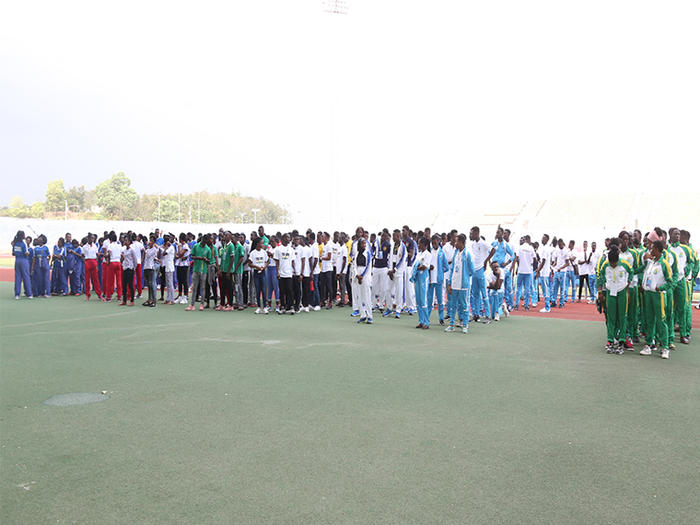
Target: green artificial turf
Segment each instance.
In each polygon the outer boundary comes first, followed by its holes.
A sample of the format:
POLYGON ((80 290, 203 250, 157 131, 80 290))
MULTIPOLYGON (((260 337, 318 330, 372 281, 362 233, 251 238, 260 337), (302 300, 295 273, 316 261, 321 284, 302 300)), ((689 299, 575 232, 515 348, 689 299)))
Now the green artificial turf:
POLYGON ((398 524, 463 523, 696 523, 700 514, 700 416, 700 346, 696 340, 672 353, 670 358, 605 355, 603 323, 515 317, 490 325, 471 326, 470 335, 415 330, 416 317, 393 320, 375 319, 374 326, 358 326, 349 318, 349 308, 292 316, 256 316, 251 312, 185 312, 183 306, 126 308, 73 297, 14 301, 9 283, 0 285, 1 503, 0 520, 3 524, 222 523, 394 523, 398 524), (105 391, 109 400, 78 406, 48 406, 41 403, 55 394, 105 391))

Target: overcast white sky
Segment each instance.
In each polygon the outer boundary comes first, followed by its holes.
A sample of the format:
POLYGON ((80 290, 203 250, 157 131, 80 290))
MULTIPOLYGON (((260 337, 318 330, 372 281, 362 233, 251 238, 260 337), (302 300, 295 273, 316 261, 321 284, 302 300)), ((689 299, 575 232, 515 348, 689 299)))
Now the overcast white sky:
POLYGON ((694 1, 414 1, 348 0, 348 15, 326 14, 322 0, 266 0, 239 2, 2 2, 0 9, 0 172, 3 182, 2 205, 18 194, 30 202, 43 198, 47 182, 61 177, 68 185, 93 186, 118 171, 126 172, 138 192, 238 191, 287 203, 297 221, 360 222, 377 215, 400 224, 403 216, 424 220, 479 200, 602 191, 634 190, 637 184, 672 192, 696 187, 700 168, 700 30, 700 2, 694 1))

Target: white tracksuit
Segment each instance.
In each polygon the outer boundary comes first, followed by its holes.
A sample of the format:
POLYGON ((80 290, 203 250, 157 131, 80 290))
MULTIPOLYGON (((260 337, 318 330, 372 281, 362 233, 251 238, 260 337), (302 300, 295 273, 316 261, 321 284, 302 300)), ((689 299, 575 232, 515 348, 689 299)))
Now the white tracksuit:
POLYGON ((395 254, 393 245, 390 260, 390 266, 395 270, 393 278, 389 280, 393 304, 396 305, 396 309, 399 313, 405 305, 404 287, 407 256, 407 251, 403 242, 400 242, 399 246, 395 254))
POLYGON ((372 314, 374 298, 372 294, 372 290, 371 286, 372 280, 372 263, 371 252, 365 251, 364 255, 367 261, 367 265, 358 266, 357 261, 357 253, 353 258, 351 266, 353 298, 357 292, 357 302, 353 302, 354 309, 359 310, 360 316, 362 318, 372 319, 372 314), (358 283, 357 276, 359 275, 363 276, 362 283, 358 283))

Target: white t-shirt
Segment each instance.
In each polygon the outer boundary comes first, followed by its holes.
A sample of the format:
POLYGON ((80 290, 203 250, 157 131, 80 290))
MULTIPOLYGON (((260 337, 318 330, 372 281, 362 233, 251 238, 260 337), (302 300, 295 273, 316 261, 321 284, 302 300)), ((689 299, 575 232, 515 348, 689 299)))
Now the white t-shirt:
POLYGON ((269 267, 276 267, 276 263, 274 259, 274 252, 275 248, 272 248, 269 244, 266 250, 268 251, 266 251, 269 261, 269 267))
POLYGON ((432 284, 436 284, 437 282, 438 269, 437 268, 438 265, 439 249, 435 249, 430 252, 430 260, 428 266, 433 268, 430 271, 429 282, 432 284))
POLYGON ((182 244, 178 244, 178 251, 185 249, 184 250, 184 254, 182 259, 175 259, 175 266, 189 266, 189 262, 188 258, 191 250, 187 243, 182 244))
POLYGON ((549 277, 551 269, 551 264, 552 248, 547 245, 540 248, 540 256, 544 263, 540 272, 540 277, 549 277))
POLYGON ((301 257, 304 261, 303 266, 304 266, 302 274, 303 277, 310 277, 311 273, 311 269, 312 249, 310 246, 304 246, 301 250, 301 257))
POLYGON ((145 270, 154 269, 154 261, 158 254, 159 248, 156 244, 151 248, 146 248, 145 253, 143 264, 143 269, 145 270))
POLYGON ((566 270, 567 272, 569 271, 573 272, 577 261, 577 257, 575 251, 573 250, 567 249, 569 259, 570 263, 566 270))
POLYGON ((137 265, 141 264, 142 260, 142 250, 144 249, 144 245, 140 241, 136 240, 132 242, 131 246, 134 248, 136 256, 136 265, 137 265))
POLYGON ((279 267, 278 268, 280 278, 289 278, 293 277, 293 271, 292 262, 295 256, 293 248, 289 245, 285 246, 281 244, 274 249, 274 257, 278 262, 279 267))
POLYGON ((175 247, 171 244, 164 252, 162 259, 162 264, 165 268, 165 272, 174 272, 174 263, 175 247))
POLYGON ((453 269, 452 273, 451 286, 453 290, 462 290, 467 288, 462 285, 462 252, 456 250, 454 259, 453 264, 453 269))
POLYGON ((309 261, 309 265, 313 264, 312 263, 312 259, 316 259, 316 263, 313 274, 316 275, 320 274, 321 270, 321 265, 318 259, 319 251, 318 243, 314 242, 310 248, 309 261))
POLYGON ((97 259, 97 255, 98 249, 97 245, 93 243, 94 244, 85 244, 82 248, 82 252, 87 260, 97 259))
POLYGON ((588 275, 595 275, 596 273, 596 269, 598 262, 600 258, 600 253, 596 251, 590 254, 589 273, 588 275))
POLYGON ((553 253, 552 258, 554 266, 554 271, 557 272, 564 271, 568 271, 569 267, 563 268, 568 260, 568 250, 565 248, 556 248, 553 253))
POLYGON ((426 250, 425 251, 419 252, 414 262, 414 266, 418 266, 422 265, 426 267, 425 273, 428 272, 431 264, 432 255, 430 251, 426 250))
POLYGON ((136 265, 136 261, 137 247, 136 249, 133 244, 128 247, 124 247, 122 251, 124 257, 122 263, 122 268, 126 270, 127 269, 135 269, 136 265))
POLYGON ((484 263, 489 254, 491 250, 491 246, 481 239, 472 242, 470 249, 472 257, 475 270, 483 268, 484 263))
POLYGON ((452 244, 448 243, 444 245, 443 250, 445 254, 447 262, 451 267, 456 251, 456 247, 452 246, 452 244))
POLYGON ((294 253, 295 266, 294 267, 294 276, 299 276, 301 272, 301 268, 302 252, 303 247, 297 246, 292 248, 294 253))
MULTIPOLYGON (((486 277, 488 284, 491 284, 496 282, 497 280, 497 276, 492 272, 486 276, 486 277)), ((501 284, 498 290, 496 291, 503 291, 504 289, 505 280, 504 278, 505 274, 503 269, 501 269, 500 272, 501 284)), ((489 288, 489 291, 492 291, 494 289, 489 288)))
POLYGON ((337 262, 336 269, 339 274, 341 270, 345 273, 347 273, 349 263, 347 246, 345 244, 341 244, 337 246, 337 262))
POLYGON ((120 244, 116 243, 111 243, 107 246, 107 250, 110 256, 110 264, 115 262, 119 263, 123 248, 120 244))
POLYGON ((526 243, 521 246, 518 252, 518 274, 533 274, 533 263, 535 259, 535 252, 531 245, 526 243))
MULTIPOLYGON (((268 259, 268 255, 266 251, 261 249, 257 250, 250 251, 249 257, 253 265, 257 267, 264 267, 268 259)), ((260 270, 256 269, 255 268, 254 272, 260 273, 260 270)))
POLYGON ((321 271, 324 272, 333 270, 333 256, 331 256, 330 260, 324 260, 328 253, 333 253, 332 243, 329 242, 323 245, 323 250, 321 260, 321 271))

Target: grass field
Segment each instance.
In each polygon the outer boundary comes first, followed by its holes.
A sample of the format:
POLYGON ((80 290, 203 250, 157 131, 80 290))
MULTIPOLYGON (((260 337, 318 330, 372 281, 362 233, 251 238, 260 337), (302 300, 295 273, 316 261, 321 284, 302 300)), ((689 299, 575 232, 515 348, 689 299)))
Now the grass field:
POLYGON ((182 307, 126 308, 71 297, 14 301, 9 283, 0 284, 2 348, 0 363, 2 485, 0 522, 4 524, 221 523, 458 523, 630 523, 699 523, 700 344, 680 345, 668 361, 631 354, 610 357, 603 352, 603 325, 599 322, 513 317, 496 324, 472 326, 470 335, 415 330, 416 319, 376 320, 375 326, 356 326, 345 309, 288 317, 216 312, 184 312, 182 307), (53 394, 108 391, 106 402, 60 408, 41 404, 53 394))

